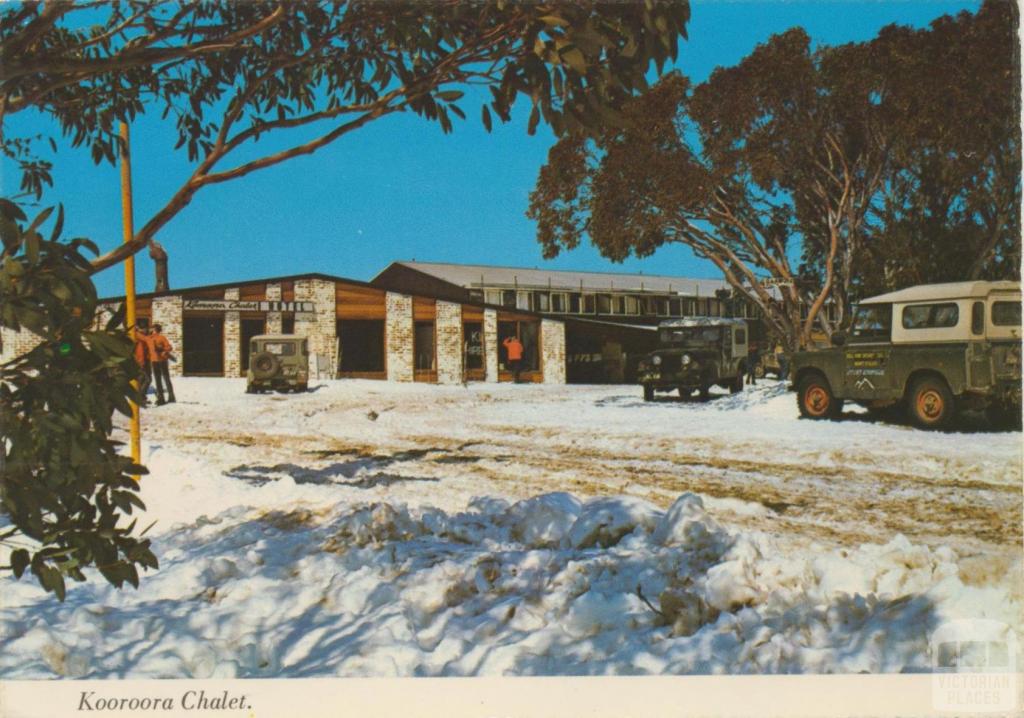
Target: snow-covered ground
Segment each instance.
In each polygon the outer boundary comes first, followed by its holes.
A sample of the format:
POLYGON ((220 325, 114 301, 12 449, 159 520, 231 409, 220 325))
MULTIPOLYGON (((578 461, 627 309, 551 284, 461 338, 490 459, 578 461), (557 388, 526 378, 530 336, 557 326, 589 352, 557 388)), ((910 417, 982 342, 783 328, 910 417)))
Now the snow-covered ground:
POLYGON ((175 382, 180 403, 145 411, 143 495, 161 568, 144 575, 139 589, 112 590, 99 577, 71 588, 62 605, 28 580, 0 580, 0 678, 121 678, 840 672, 927 670, 929 633, 945 620, 987 617, 1018 628, 1021 622, 1021 435, 1010 432, 928 433, 848 413, 841 423, 799 421, 793 396, 774 381, 705 403, 643 402, 638 388, 481 385, 446 387, 362 381, 327 382, 306 395, 245 395, 242 380, 188 379, 175 382))

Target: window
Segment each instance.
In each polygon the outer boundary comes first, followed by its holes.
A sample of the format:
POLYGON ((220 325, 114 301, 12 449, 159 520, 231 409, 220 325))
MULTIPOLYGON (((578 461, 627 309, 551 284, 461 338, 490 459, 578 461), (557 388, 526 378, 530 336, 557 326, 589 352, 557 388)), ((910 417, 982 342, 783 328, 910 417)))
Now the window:
POLYGON ((979 301, 972 303, 971 333, 975 335, 981 335, 984 331, 984 303, 979 301))
POLYGON ((484 291, 477 289, 469 289, 468 294, 470 300, 475 301, 484 301, 484 291))
POLYGON ((530 311, 531 293, 526 291, 518 291, 516 294, 516 308, 530 311))
POLYGON ((669 301, 670 307, 670 315, 678 317, 679 316, 683 316, 683 299, 672 299, 669 301))
POLYGON ((567 295, 559 293, 555 293, 551 295, 551 312, 564 313, 567 311, 567 295))
POLYGON ((892 305, 887 304, 879 305, 865 305, 858 308, 851 329, 851 337, 862 339, 889 339, 891 330, 892 305))
POLYGON ((954 303, 944 303, 940 304, 927 304, 904 307, 902 314, 902 328, 909 329, 947 328, 956 326, 959 320, 958 306, 954 303))
POLYGON ((484 369, 484 353, 483 330, 482 323, 478 322, 465 322, 463 326, 463 339, 465 368, 468 370, 480 370, 484 369))
POLYGON ((625 305, 625 309, 624 313, 632 315, 635 315, 639 313, 639 301, 637 297, 631 296, 626 296, 624 299, 625 305))
POLYGON ((539 343, 538 339, 540 322, 535 321, 499 321, 498 326, 498 349, 499 369, 506 372, 511 368, 508 362, 507 350, 503 343, 508 337, 517 336, 523 346, 523 354, 520 369, 524 371, 536 371, 539 367, 539 343))
POLYGON ((516 303, 516 292, 513 290, 504 290, 501 294, 501 305, 505 307, 514 308, 516 303))
POLYGON ((550 311, 550 296, 545 292, 533 292, 532 297, 533 311, 542 312, 546 312, 550 311))
POLYGON ((1018 302, 998 301, 993 303, 991 315, 993 324, 1000 326, 1017 326, 1021 325, 1021 304, 1018 302))
POLYGON ((577 293, 569 294, 569 307, 568 311, 572 313, 580 313, 582 308, 581 305, 581 295, 577 293))
POLYGON ((339 348, 339 370, 343 372, 385 372, 385 322, 381 320, 337 320, 336 326, 339 348))
POLYGON ((281 321, 281 332, 284 334, 294 334, 295 319, 293 313, 288 315, 283 315, 281 321))
POLYGON ((434 322, 416 322, 414 328, 414 370, 435 370, 434 322))
POLYGON ((596 303, 595 296, 591 294, 582 295, 583 304, 582 313, 587 314, 594 314, 596 309, 596 303))
POLYGON ((597 314, 610 314, 612 311, 612 299, 610 295, 604 294, 596 295, 597 303, 597 314))
POLYGON ((746 343, 746 330, 742 328, 735 330, 734 343, 738 344, 742 344, 746 343))
POLYGON ((485 295, 485 299, 486 303, 496 305, 502 305, 502 292, 499 290, 486 290, 485 295))
POLYGON ((657 315, 662 316, 667 316, 669 313, 669 300, 666 298, 656 298, 654 301, 657 315))
POLYGON ((612 296, 612 314, 626 314, 625 297, 621 296, 612 296))
POLYGON ((295 353, 295 345, 290 342, 286 343, 265 343, 263 346, 263 351, 278 356, 293 356, 295 353))

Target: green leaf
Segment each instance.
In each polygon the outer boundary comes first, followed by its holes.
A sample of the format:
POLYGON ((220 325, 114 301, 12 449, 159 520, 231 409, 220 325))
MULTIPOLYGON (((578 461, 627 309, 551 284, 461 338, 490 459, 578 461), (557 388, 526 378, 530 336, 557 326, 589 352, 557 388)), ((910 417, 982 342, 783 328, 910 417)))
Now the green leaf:
POLYGON ((48 207, 41 211, 26 230, 25 234, 30 234, 38 228, 53 212, 53 207, 48 207))
POLYGON ((58 204, 58 214, 50 239, 51 242, 56 242, 58 239, 62 231, 64 222, 64 210, 62 204, 58 204))
POLYGON ((39 259, 41 237, 35 231, 31 231, 25 234, 25 250, 26 256, 30 264, 34 265, 38 263, 39 259))
POLYGON ((487 106, 488 105, 482 105, 482 121, 485 128, 487 132, 492 132, 492 121, 491 114, 487 106))
POLYGON ((436 93, 437 99, 447 102, 453 102, 459 100, 464 96, 464 92, 455 90, 449 90, 436 93))
POLYGON ((28 551, 24 549, 18 549, 12 552, 10 559, 11 568, 16 578, 20 578, 23 574, 26 567, 29 565, 30 559, 28 551))

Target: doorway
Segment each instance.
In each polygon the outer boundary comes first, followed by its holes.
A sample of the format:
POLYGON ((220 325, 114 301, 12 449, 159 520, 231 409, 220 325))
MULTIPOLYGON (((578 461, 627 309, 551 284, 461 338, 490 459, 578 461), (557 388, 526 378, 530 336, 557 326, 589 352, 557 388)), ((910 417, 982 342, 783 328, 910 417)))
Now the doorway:
POLYGON ((266 323, 264 318, 242 318, 240 321, 240 336, 241 348, 240 355, 241 361, 240 368, 241 376, 245 376, 248 372, 251 340, 254 337, 265 333, 265 329, 266 323))
POLYGON ((224 376, 224 316, 186 316, 183 321, 182 356, 184 375, 208 376, 224 376))

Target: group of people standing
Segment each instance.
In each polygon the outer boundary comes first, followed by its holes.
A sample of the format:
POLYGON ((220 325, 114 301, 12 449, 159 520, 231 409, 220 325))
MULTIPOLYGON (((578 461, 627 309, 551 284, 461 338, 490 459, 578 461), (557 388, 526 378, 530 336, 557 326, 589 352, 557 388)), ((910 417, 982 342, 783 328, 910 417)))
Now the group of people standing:
POLYGON ((176 402, 169 372, 168 363, 172 357, 172 346, 169 341, 162 333, 162 326, 156 323, 152 328, 140 326, 136 328, 136 336, 134 356, 143 373, 139 388, 143 398, 143 405, 149 405, 146 396, 151 383, 156 383, 157 405, 176 402))

